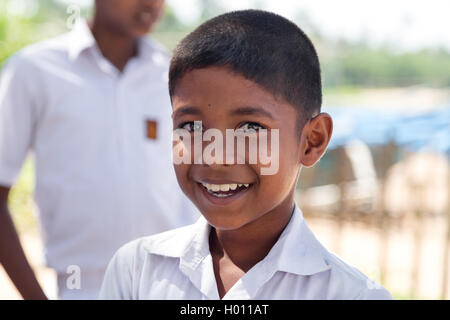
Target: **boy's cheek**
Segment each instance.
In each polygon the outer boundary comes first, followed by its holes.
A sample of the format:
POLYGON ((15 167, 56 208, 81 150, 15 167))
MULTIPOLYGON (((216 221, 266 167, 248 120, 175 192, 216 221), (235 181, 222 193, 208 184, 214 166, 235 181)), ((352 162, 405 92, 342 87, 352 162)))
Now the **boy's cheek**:
POLYGON ((188 175, 189 167, 189 165, 183 164, 174 164, 174 168, 177 180, 180 187, 184 192, 188 192, 190 188, 189 187, 190 183, 188 175))

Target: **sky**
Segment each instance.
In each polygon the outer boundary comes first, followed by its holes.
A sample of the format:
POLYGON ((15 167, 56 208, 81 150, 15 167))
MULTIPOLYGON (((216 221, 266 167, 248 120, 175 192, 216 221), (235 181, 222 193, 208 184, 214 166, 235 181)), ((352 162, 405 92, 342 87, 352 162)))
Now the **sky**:
MULTIPOLYGON (((365 40, 375 46, 386 44, 405 50, 416 50, 426 47, 444 47, 450 52, 450 0, 217 0, 225 10, 234 10, 250 8, 255 8, 267 10, 280 14, 293 20, 300 15, 306 15, 325 37, 332 39, 343 38, 352 41, 365 40)), ((165 0, 174 10, 176 15, 184 22, 188 24, 196 23, 201 11, 201 0, 165 0)), ((58 0, 70 4, 79 4, 84 5, 91 4, 94 0, 58 0)), ((29 2, 33 0, 19 0, 29 2)), ((302 24, 297 19, 297 23, 302 24)))

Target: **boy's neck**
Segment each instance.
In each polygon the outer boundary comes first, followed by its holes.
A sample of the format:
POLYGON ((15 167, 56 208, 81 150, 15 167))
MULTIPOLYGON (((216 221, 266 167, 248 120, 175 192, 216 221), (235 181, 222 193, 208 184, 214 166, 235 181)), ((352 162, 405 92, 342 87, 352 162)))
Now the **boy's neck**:
POLYGON ((113 30, 97 19, 95 19, 89 25, 92 33, 103 56, 108 60, 121 72, 123 71, 129 59, 137 55, 137 38, 131 37, 127 35, 118 33, 113 30))
POLYGON ((224 257, 230 260, 245 273, 266 256, 277 241, 279 237, 289 222, 294 210, 294 203, 293 199, 289 199, 273 210, 260 218, 236 230, 218 230, 214 228, 211 230, 209 242, 212 256, 221 258, 224 257))

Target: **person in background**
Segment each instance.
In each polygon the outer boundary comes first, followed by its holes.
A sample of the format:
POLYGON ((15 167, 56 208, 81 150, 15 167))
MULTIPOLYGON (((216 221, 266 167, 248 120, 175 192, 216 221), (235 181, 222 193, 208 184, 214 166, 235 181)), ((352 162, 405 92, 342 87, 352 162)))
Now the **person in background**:
POLYGON ((35 196, 47 264, 57 272, 58 296, 62 299, 96 299, 108 261, 120 246, 133 239, 191 223, 197 218, 197 211, 178 188, 171 160, 171 108, 167 85, 169 53, 152 38, 146 37, 163 13, 164 0, 96 0, 93 20, 89 23, 82 20, 68 33, 30 46, 11 57, 2 70, 0 81, 0 262, 24 299, 42 299, 46 298, 25 256, 8 210, 8 195, 29 152, 34 154, 36 179, 35 196))

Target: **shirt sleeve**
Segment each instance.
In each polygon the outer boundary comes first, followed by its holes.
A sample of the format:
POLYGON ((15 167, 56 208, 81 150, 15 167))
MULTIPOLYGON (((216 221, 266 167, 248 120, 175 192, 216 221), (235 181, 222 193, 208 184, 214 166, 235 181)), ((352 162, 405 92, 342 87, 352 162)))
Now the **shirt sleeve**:
POLYGON ((367 288, 363 289, 356 298, 355 300, 393 300, 393 298, 390 292, 386 289, 377 283, 369 279, 368 278, 368 283, 367 288))
POLYGON ((132 286, 134 259, 135 261, 134 253, 136 252, 133 248, 133 243, 129 243, 118 250, 111 260, 106 270, 99 295, 99 300, 129 300, 133 299, 132 286))
POLYGON ((0 80, 0 185, 8 186, 12 186, 21 170, 24 161, 31 146, 35 120, 35 113, 34 106, 41 99, 35 93, 35 84, 32 83, 32 70, 23 58, 16 56, 8 61, 1 71, 0 80))

